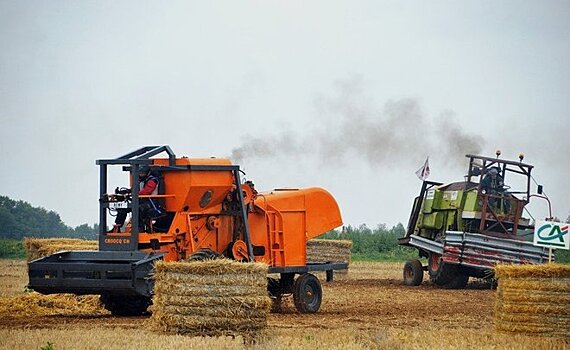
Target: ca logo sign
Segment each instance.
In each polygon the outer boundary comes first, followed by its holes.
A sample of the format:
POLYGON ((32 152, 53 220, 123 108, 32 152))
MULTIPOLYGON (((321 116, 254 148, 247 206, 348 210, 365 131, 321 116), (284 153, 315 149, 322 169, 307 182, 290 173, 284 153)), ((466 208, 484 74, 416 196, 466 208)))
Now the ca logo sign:
POLYGON ((549 222, 543 221, 545 222, 538 222, 535 228, 534 243, 536 245, 549 247, 561 249, 569 249, 570 239, 568 233, 569 225, 561 223, 549 222))

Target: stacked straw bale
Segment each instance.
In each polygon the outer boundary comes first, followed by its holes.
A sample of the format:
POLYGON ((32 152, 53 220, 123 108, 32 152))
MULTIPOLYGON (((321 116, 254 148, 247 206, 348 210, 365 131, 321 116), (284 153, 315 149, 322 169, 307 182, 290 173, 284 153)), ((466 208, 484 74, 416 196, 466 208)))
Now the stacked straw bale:
MULTIPOLYGON (((346 240, 335 240, 313 239, 307 241, 307 262, 325 263, 326 262, 343 262, 351 264, 351 255, 352 241, 346 240)), ((346 275, 349 270, 339 270, 334 272, 337 274, 346 275)))
POLYGON ((50 255, 59 251, 68 250, 98 250, 98 242, 93 240, 72 239, 66 238, 49 238, 45 239, 31 238, 25 238, 24 243, 28 262, 42 257, 50 255))
POLYGON ((498 280, 498 285, 495 309, 495 328, 500 331, 566 338, 570 340, 570 265, 552 264, 544 265, 498 265, 495 269, 495 273, 498 280))
POLYGON ((156 331, 171 333, 212 336, 229 335, 252 336, 265 327, 271 303, 267 290, 267 265, 259 263, 241 263, 226 259, 185 262, 157 262, 155 269, 155 282, 153 302, 153 312, 149 326, 156 331))

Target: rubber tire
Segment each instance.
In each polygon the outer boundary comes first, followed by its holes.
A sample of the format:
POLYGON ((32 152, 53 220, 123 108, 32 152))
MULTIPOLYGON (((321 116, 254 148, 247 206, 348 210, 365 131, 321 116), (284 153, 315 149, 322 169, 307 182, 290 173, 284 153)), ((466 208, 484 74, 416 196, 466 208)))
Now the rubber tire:
POLYGON ((108 294, 104 294, 100 296, 100 300, 103 304, 104 308, 111 312, 112 315, 117 316, 139 316, 148 314, 147 309, 152 303, 152 299, 150 297, 138 296, 112 295, 108 294))
POLYGON ((447 264, 441 260, 441 255, 433 253, 430 253, 428 259, 428 270, 431 282, 435 284, 443 287, 452 281, 456 277, 458 273, 456 265, 447 264))
POLYGON ((301 313, 315 313, 319 311, 322 300, 322 288, 319 279, 315 276, 309 273, 304 273, 295 280, 293 294, 294 303, 297 310, 301 313))
POLYGON ((279 279, 270 277, 267 277, 268 285, 267 287, 269 296, 272 302, 271 307, 271 313, 280 313, 282 310, 282 296, 283 294, 281 284, 279 279))
POLYGON ((424 275, 423 267, 420 261, 416 259, 411 259, 406 262, 404 266, 403 273, 404 284, 408 286, 418 286, 422 283, 424 275))
POLYGON ((188 259, 188 261, 196 261, 213 260, 223 257, 220 254, 210 249, 200 249, 195 252, 191 254, 191 255, 188 259))
POLYGON ((465 288, 469 280, 469 276, 463 273, 457 273, 457 274, 450 282, 443 286, 446 289, 461 289, 465 288))

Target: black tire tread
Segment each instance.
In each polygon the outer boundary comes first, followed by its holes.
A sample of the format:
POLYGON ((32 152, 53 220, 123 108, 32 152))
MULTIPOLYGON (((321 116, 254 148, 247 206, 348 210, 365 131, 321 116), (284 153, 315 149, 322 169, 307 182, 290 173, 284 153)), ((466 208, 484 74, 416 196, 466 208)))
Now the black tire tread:
POLYGON ((422 283, 423 279, 423 275, 424 273, 422 265, 420 261, 416 259, 410 259, 405 263, 403 272, 404 284, 408 286, 418 286, 422 283), (408 279, 406 273, 408 270, 412 272, 412 278, 408 279))
POLYGON ((439 286, 444 286, 449 283, 454 279, 457 274, 457 266, 453 265, 440 261, 438 270, 433 270, 431 260, 435 256, 431 253, 428 260, 428 270, 431 282, 439 286))
POLYGON ((309 273, 304 273, 297 278, 294 283, 293 297, 295 306, 298 311, 302 313, 316 313, 320 308, 322 300, 322 287, 317 277, 309 273), (314 294, 312 300, 305 299, 306 294, 304 289, 309 285, 313 290, 314 294))

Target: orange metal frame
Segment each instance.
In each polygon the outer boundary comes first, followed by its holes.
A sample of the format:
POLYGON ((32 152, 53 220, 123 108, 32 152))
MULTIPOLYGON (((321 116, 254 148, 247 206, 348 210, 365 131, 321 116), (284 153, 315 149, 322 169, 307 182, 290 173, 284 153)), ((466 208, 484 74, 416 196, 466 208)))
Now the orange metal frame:
MULTIPOLYGON (((166 261, 175 261, 187 259, 191 254, 201 249, 208 249, 227 256, 235 255, 235 251, 239 251, 242 259, 244 253, 237 248, 232 251, 231 246, 243 243, 243 223, 239 222, 235 212, 237 206, 235 192, 237 187, 230 171, 168 171, 169 159, 152 159, 153 163, 152 168, 162 174, 164 192, 158 195, 140 196, 142 198, 151 198, 162 201, 166 211, 174 216, 167 232, 139 232, 139 249, 143 251, 164 251, 166 261), (155 249, 158 242, 159 249, 155 249)), ((324 189, 314 188, 275 190, 265 193, 257 193, 248 182, 242 186, 253 248, 256 248, 255 261, 263 262, 275 267, 302 266, 306 265, 306 241, 341 225, 342 221, 339 207, 332 195, 324 189)), ((200 159, 178 158, 175 165, 231 165, 228 159, 200 159)))

